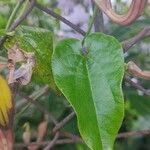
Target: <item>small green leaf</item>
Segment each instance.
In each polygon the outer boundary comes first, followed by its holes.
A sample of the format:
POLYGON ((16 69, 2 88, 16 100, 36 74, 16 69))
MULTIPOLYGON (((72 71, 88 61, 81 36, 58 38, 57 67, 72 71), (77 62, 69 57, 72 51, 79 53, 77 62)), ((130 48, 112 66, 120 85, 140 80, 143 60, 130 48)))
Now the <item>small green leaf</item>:
POLYGON ((113 37, 98 33, 95 33, 88 36, 85 41, 85 45, 84 52, 82 46, 81 41, 74 39, 66 39, 62 41, 57 45, 52 58, 52 68, 54 76, 55 81, 58 87, 69 101, 73 107, 77 115, 78 121, 78 126, 82 137, 89 147, 93 150, 108 150, 112 149, 115 138, 121 125, 124 113, 124 105, 122 91, 121 86, 122 80, 124 73, 124 66, 123 51, 118 41, 113 37))
POLYGON ((20 48, 27 52, 34 52, 36 57, 36 67, 33 76, 36 82, 41 82, 41 81, 46 84, 49 84, 52 89, 55 89, 55 85, 52 74, 51 67, 51 57, 53 50, 53 35, 50 31, 40 28, 25 26, 19 26, 16 30, 14 36, 8 40, 6 44, 5 44, 7 48, 13 47, 12 46, 16 43, 18 44, 20 48))

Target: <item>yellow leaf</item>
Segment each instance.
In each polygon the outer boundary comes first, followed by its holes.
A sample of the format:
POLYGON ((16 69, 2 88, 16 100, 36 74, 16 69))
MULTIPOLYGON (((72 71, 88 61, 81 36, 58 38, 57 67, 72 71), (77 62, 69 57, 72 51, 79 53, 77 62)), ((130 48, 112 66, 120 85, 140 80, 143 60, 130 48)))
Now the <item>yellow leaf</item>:
POLYGON ((11 94, 11 92, 7 83, 0 75, 0 125, 4 126, 8 125, 9 121, 9 118, 8 113, 12 107, 11 94))

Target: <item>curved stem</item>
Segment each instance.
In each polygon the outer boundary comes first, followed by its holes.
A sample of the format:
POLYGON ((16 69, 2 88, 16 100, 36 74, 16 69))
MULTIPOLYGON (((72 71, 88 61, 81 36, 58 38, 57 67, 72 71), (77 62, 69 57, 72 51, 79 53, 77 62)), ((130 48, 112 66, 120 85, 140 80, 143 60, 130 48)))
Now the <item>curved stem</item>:
POLYGON ((18 2, 13 11, 10 17, 6 26, 5 31, 9 31, 8 30, 12 23, 15 18, 16 15, 21 6, 24 1, 25 0, 22 0, 18 1, 18 2))
POLYGON ((12 25, 11 25, 9 30, 11 31, 15 29, 18 25, 20 25, 23 20, 28 16, 33 9, 35 5, 35 0, 31 0, 30 5, 28 7, 19 18, 16 19, 12 25))
POLYGON ((26 1, 18 17, 16 18, 20 18, 28 7, 29 3, 29 0, 26 0, 26 1))
POLYGON ((144 9, 147 2, 147 0, 132 0, 132 3, 130 7, 128 12, 126 14, 120 15, 113 11, 115 10, 112 9, 111 2, 110 0, 94 0, 95 2, 104 13, 113 21, 121 25, 128 25, 134 21, 140 16, 143 10, 144 9))
POLYGON ((86 38, 90 33, 93 25, 98 11, 98 7, 96 5, 94 8, 93 15, 90 21, 88 29, 85 36, 84 37, 82 41, 82 46, 83 46, 86 38))

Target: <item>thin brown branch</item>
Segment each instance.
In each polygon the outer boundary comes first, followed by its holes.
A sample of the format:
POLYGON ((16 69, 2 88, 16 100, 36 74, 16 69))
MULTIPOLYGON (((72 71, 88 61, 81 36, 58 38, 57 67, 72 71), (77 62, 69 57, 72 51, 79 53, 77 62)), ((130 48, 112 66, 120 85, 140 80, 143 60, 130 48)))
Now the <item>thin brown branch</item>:
POLYGON ((68 122, 75 116, 75 112, 73 112, 70 114, 61 121, 62 122, 57 123, 53 130, 54 133, 60 129, 68 122))
MULTIPOLYGON (((43 87, 38 90, 34 91, 31 95, 28 96, 34 100, 34 101, 44 94, 48 92, 49 88, 49 86, 47 85, 43 87)), ((15 112, 18 113, 20 110, 21 112, 22 107, 24 107, 27 103, 28 105, 28 101, 26 99, 22 98, 23 99, 19 100, 20 101, 16 103, 16 108, 15 112)))
POLYGON ((73 29, 77 32, 84 36, 85 36, 86 33, 76 25, 71 22, 63 17, 59 15, 53 11, 49 8, 43 6, 37 3, 36 2, 35 7, 36 7, 46 13, 57 19, 61 21, 73 29))
MULTIPOLYGON (((41 146, 45 146, 51 141, 43 141, 45 142, 40 142, 36 143, 38 142, 33 142, 28 144, 22 143, 17 143, 15 144, 15 148, 20 148, 28 146, 32 146, 36 145, 41 146)), ((81 142, 77 140, 67 139, 59 139, 61 140, 57 140, 54 145, 59 145, 68 144, 77 143, 81 143, 81 142)))
POLYGON ((125 77, 125 81, 127 82, 133 87, 143 92, 145 95, 150 96, 150 90, 148 90, 142 87, 140 84, 136 83, 129 78, 130 77, 125 77))
POLYGON ((122 43, 123 48, 124 52, 126 52, 134 45, 138 42, 145 37, 146 37, 150 36, 150 27, 145 27, 143 30, 136 35, 130 39, 127 40, 123 42, 122 43))
POLYGON ((80 139, 82 138, 78 136, 70 133, 69 132, 61 131, 60 132, 60 137, 70 138, 71 139, 81 141, 81 143, 84 143, 82 139, 80 139))
MULTIPOLYGON (((139 131, 134 131, 122 133, 119 133, 117 137, 118 139, 121 138, 126 138, 136 136, 146 136, 150 135, 150 130, 143 130, 139 131)), ((79 138, 69 139, 65 139, 57 140, 54 145, 61 145, 66 144, 79 143, 83 143, 82 139, 81 138, 77 136, 79 138)), ((45 146, 51 141, 43 141, 45 142, 41 142, 37 143, 38 142, 34 142, 27 144, 21 143, 17 143, 15 144, 15 148, 19 148, 29 146, 37 145, 41 146, 45 146)))
MULTIPOLYGON (((73 112, 66 117, 60 122, 58 123, 56 119, 50 114, 48 110, 47 110, 36 101, 35 101, 31 98, 27 96, 23 96, 22 94, 18 94, 20 95, 29 102, 35 106, 42 112, 48 115, 55 125, 54 130, 53 128, 53 132, 54 132, 56 133, 54 138, 53 140, 49 142, 49 146, 47 146, 47 149, 49 149, 55 145, 55 143, 59 136, 59 133, 57 131, 59 130, 69 121, 75 116, 75 113, 73 112)), ((80 139, 76 139, 72 138, 74 140, 78 140, 80 139)), ((46 148, 44 149, 46 150, 46 148)))
POLYGON ((49 142, 49 144, 43 149, 45 150, 49 150, 54 146, 56 142, 59 137, 59 132, 56 132, 56 133, 53 140, 49 142))
POLYGON ((48 115, 48 116, 55 126, 56 124, 57 126, 57 121, 49 111, 38 102, 27 96, 23 96, 23 95, 19 93, 19 95, 35 106, 37 109, 38 107, 38 111, 39 110, 45 114, 48 115))
POLYGON ((134 136, 145 136, 150 135, 150 130, 143 130, 139 131, 134 131, 126 132, 118 134, 117 138, 126 138, 134 136))

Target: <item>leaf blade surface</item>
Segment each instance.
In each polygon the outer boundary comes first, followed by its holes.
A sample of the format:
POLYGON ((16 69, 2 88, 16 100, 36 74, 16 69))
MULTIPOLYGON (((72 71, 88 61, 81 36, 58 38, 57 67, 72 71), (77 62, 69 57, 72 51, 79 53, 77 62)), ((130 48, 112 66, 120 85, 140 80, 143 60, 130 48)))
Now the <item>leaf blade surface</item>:
POLYGON ((122 49, 118 41, 112 37, 99 33, 95 33, 88 36, 85 42, 85 44, 88 54, 84 55, 81 53, 82 49, 81 42, 76 39, 67 39, 60 42, 57 46, 53 54, 52 63, 52 68, 54 76, 55 81, 57 85, 62 92, 69 101, 73 107, 77 115, 79 129, 82 137, 90 148, 94 150, 111 149, 113 146, 114 141, 121 124, 123 117, 124 108, 123 101, 123 97, 121 87, 122 80, 124 72, 124 65, 123 54, 122 49))

